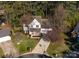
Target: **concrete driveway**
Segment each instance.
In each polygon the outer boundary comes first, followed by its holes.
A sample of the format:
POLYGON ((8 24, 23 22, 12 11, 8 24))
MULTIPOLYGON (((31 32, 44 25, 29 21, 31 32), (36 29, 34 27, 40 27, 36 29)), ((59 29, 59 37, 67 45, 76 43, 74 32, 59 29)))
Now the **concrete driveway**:
POLYGON ((50 41, 43 40, 42 37, 41 39, 34 49, 33 49, 32 53, 38 53, 43 54, 44 52, 45 51, 46 51, 50 43, 50 41))
POLYGON ((11 41, 12 40, 10 40, 0 43, 0 45, 4 53, 4 55, 12 55, 13 57, 17 57, 19 54, 11 41))

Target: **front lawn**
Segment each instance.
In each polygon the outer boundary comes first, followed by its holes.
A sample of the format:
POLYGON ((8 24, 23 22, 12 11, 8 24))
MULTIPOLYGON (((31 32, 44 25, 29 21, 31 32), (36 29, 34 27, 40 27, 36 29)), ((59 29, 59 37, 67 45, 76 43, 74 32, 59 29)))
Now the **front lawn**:
POLYGON ((14 44, 18 50, 21 54, 24 53, 31 51, 36 45, 37 44, 39 40, 37 39, 30 38, 26 35, 22 33, 19 33, 18 37, 17 35, 16 35, 12 37, 12 42, 13 40, 14 44), (16 36, 17 36, 17 37, 16 38, 16 36))
POLYGON ((4 54, 2 49, 0 47, 0 58, 4 57, 4 54))
POLYGON ((24 39, 19 43, 21 44, 17 44, 17 47, 20 53, 23 53, 28 52, 33 49, 36 45, 38 41, 39 40, 33 39, 24 39))
POLYGON ((62 55, 64 51, 69 50, 67 46, 64 44, 60 44, 56 42, 51 43, 53 42, 51 42, 47 50, 47 53, 52 56, 58 54, 58 55, 62 55))

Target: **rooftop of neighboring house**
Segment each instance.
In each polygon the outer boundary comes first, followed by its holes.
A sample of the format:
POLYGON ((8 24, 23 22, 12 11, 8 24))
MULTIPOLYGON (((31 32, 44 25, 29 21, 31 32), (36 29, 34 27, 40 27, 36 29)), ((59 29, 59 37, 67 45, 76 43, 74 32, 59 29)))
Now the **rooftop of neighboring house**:
POLYGON ((0 30, 0 38, 3 37, 8 36, 10 34, 10 30, 11 29, 8 28, 0 30))
POLYGON ((73 31, 77 33, 78 31, 79 33, 79 23, 77 23, 77 24, 73 31))
POLYGON ((49 19, 42 19, 42 17, 40 16, 32 16, 28 15, 30 16, 26 15, 24 15, 21 17, 22 23, 26 24, 27 27, 35 18, 39 23, 40 23, 43 28, 50 28, 51 26, 48 20, 49 19))
POLYGON ((4 19, 0 19, 0 37, 2 37, 6 36, 10 34, 11 27, 8 22, 4 19))

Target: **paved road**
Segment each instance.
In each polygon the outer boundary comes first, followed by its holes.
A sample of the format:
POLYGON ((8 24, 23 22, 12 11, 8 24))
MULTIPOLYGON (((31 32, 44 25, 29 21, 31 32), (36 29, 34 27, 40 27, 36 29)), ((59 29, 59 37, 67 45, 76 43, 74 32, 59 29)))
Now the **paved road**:
POLYGON ((14 56, 12 57, 17 57, 19 54, 11 41, 11 40, 8 41, 0 43, 1 48, 2 48, 5 55, 10 55, 10 54, 14 56))
POLYGON ((32 54, 27 54, 19 56, 19 58, 51 58, 53 57, 43 54, 37 54, 33 53, 35 54, 30 53, 32 54))
POLYGON ((34 49, 33 49, 32 53, 38 53, 43 54, 44 52, 45 51, 46 51, 50 43, 50 41, 48 41, 41 39, 34 49))

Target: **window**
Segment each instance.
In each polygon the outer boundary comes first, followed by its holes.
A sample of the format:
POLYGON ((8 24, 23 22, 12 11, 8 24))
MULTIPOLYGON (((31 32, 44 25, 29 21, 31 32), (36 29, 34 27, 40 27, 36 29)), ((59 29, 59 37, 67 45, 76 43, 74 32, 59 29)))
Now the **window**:
POLYGON ((36 25, 36 27, 39 27, 39 25, 36 25))

